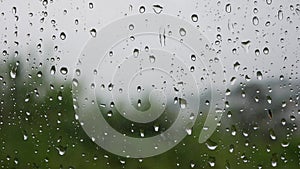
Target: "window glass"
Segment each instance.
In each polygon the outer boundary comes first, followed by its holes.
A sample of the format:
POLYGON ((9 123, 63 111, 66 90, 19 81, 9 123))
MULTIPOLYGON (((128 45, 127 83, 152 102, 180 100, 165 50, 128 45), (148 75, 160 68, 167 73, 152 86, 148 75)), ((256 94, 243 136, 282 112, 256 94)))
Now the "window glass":
POLYGON ((20 0, 14 1, 0 0, 0 168, 161 168, 166 169, 181 168, 299 168, 300 141, 299 124, 300 65, 299 61, 300 41, 299 25, 300 21, 300 3, 296 1, 249 0, 239 2, 206 0, 202 1, 167 0, 163 1, 116 0, 104 1, 64 1, 46 0, 32 1, 20 0))

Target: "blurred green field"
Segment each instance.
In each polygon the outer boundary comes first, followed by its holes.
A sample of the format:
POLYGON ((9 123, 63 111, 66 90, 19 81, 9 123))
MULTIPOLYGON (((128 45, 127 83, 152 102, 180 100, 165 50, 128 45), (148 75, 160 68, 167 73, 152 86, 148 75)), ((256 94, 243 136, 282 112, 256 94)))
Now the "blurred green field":
MULTIPOLYGON (((29 72, 22 72, 22 62, 16 67, 17 60, 11 60, 1 65, 0 82, 0 140, 1 144, 0 163, 1 168, 96 168, 159 169, 213 168, 219 169, 228 168, 261 168, 265 169, 272 168, 281 168, 296 169, 300 167, 300 137, 297 126, 299 111, 297 104, 298 100, 294 98, 296 106, 291 109, 281 107, 276 100, 281 103, 286 96, 282 95, 282 98, 273 98, 274 107, 269 107, 273 112, 265 111, 266 104, 254 104, 246 99, 246 104, 228 107, 218 129, 210 139, 204 144, 198 144, 198 137, 205 118, 205 114, 199 117, 193 129, 192 135, 187 137, 174 148, 167 152, 158 156, 142 159, 129 159, 111 154, 95 144, 85 133, 76 119, 72 101, 71 84, 70 80, 61 79, 49 74, 49 68, 46 66, 34 69, 29 72), (289 114, 288 119, 280 118, 277 112, 289 114), (244 114, 248 109, 257 113, 249 117, 244 114), (274 134, 277 139, 270 139, 274 134), (10 73, 16 73, 15 77, 10 73), (241 111, 242 106, 245 110, 241 111)), ((259 84, 250 84, 245 91, 250 94, 246 97, 252 99, 251 93, 255 93, 258 87, 265 88, 259 84)), ((241 90, 238 86, 231 93, 228 99, 234 101, 234 97, 240 94, 241 90)), ((299 89, 297 89, 292 97, 299 97, 299 89)))

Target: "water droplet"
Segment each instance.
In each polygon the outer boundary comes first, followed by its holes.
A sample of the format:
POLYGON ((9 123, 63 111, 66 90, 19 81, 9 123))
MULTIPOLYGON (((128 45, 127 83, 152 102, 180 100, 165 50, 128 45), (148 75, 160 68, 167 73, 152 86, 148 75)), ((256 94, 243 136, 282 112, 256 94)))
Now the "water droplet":
POLYGON ((143 6, 142 5, 139 9, 140 14, 141 13, 144 13, 145 11, 145 7, 143 6))
POLYGON ((278 19, 281 20, 283 19, 283 12, 284 11, 280 10, 278 12, 278 19))
POLYGON ((156 5, 158 4, 154 5, 153 6, 153 10, 156 14, 160 14, 162 12, 163 8, 161 5, 156 5))
POLYGON ((185 36, 186 34, 186 30, 184 28, 180 28, 179 30, 179 34, 182 36, 185 36))
POLYGON ((66 67, 62 67, 60 70, 60 72, 62 75, 66 75, 68 73, 68 69, 66 67))
POLYGON ((253 25, 256 26, 259 24, 259 18, 256 16, 254 16, 252 20, 253 25))
POLYGON ((111 91, 112 91, 114 86, 111 82, 108 86, 108 90, 111 91))
POLYGON ((139 53, 139 49, 134 49, 133 51, 133 55, 134 57, 138 57, 139 53))
POLYGON ((208 139, 206 143, 205 143, 208 149, 213 151, 214 149, 215 151, 218 146, 218 144, 217 143, 212 141, 213 140, 208 139))
POLYGON ((197 14, 193 14, 192 13, 191 18, 193 22, 197 22, 198 20, 198 15, 197 14))
POLYGON ((15 7, 12 8, 12 13, 15 14, 17 13, 17 8, 15 7))
POLYGON ((17 75, 17 71, 18 67, 17 64, 13 66, 10 72, 10 77, 13 79, 15 79, 17 75))
POLYGON ((181 108, 184 109, 185 109, 187 105, 187 101, 185 99, 181 98, 179 98, 179 103, 181 108))
POLYGON ((266 46, 263 50, 263 52, 265 55, 269 54, 269 50, 266 46))
POLYGON ((263 79, 263 75, 262 75, 261 71, 259 71, 256 73, 257 77, 258 80, 262 80, 263 79))
POLYGON ((134 29, 134 25, 132 24, 129 25, 129 30, 133 30, 134 29))
POLYGON ((90 30, 90 34, 92 37, 96 37, 97 36, 97 32, 95 28, 93 28, 90 30))
POLYGON ((151 55, 150 54, 149 59, 150 63, 155 63, 155 56, 151 55))
POLYGON ((231 4, 229 3, 230 4, 226 4, 225 9, 226 12, 229 13, 231 12, 231 4))
POLYGON ((274 131, 275 130, 271 129, 269 131, 270 138, 273 140, 276 140, 276 136, 274 131))
POLYGON ((194 61, 196 61, 196 57, 193 53, 191 56, 191 60, 194 61))
POLYGON ((266 0, 266 2, 269 6, 272 2, 272 0, 266 0))
POLYGON ((60 33, 60 38, 63 40, 67 39, 66 38, 66 34, 63 32, 60 33))
POLYGON ((260 55, 260 50, 258 49, 255 50, 255 55, 258 56, 260 55))
POLYGON ((56 67, 53 65, 50 69, 50 74, 53 75, 56 73, 56 67))
POLYGON ((62 156, 66 153, 67 147, 60 146, 56 147, 56 148, 60 156, 62 156))
POLYGON ((215 165, 215 161, 216 161, 215 157, 209 157, 208 162, 210 167, 214 167, 215 165))
POLYGON ((74 78, 72 81, 72 84, 76 87, 78 87, 78 80, 74 78))
POLYGON ((89 8, 92 9, 93 9, 93 3, 90 2, 89 4, 89 8))
POLYGON ((275 152, 272 156, 271 161, 271 166, 273 167, 277 167, 278 161, 277 155, 275 152))
POLYGON ((235 62, 233 66, 234 66, 234 70, 237 71, 238 71, 240 67, 240 63, 239 62, 235 62))

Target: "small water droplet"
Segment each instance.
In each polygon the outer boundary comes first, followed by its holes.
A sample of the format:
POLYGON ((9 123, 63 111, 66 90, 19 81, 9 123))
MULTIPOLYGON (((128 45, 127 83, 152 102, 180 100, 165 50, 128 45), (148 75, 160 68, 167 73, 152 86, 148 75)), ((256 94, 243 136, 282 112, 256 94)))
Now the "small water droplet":
POLYGON ((90 30, 90 34, 92 37, 96 37, 97 36, 97 32, 95 28, 93 28, 90 30))
POLYGON ((272 0, 266 0, 266 2, 269 6, 272 2, 272 0))
POLYGON ((197 14, 193 14, 192 13, 191 18, 193 22, 197 22, 198 20, 198 15, 197 14))
POLYGON ((144 13, 145 11, 145 7, 143 6, 142 5, 139 9, 140 14, 141 13, 144 13))
POLYGON ((185 99, 181 98, 179 98, 179 103, 181 108, 184 109, 185 109, 187 105, 187 101, 185 99))
POLYGON ((66 38, 66 34, 63 32, 60 33, 60 38, 63 40, 67 39, 66 38))
POLYGON ((263 50, 263 52, 265 55, 269 54, 269 50, 266 46, 263 50))
POLYGON ((108 90, 111 91, 112 91, 114 86, 111 82, 108 86, 108 90))
POLYGON ((239 62, 235 62, 233 66, 234 66, 234 70, 237 71, 238 71, 240 67, 240 63, 239 62))
POLYGON ((262 75, 261 71, 259 71, 256 73, 257 77, 258 80, 262 80, 263 79, 263 75, 262 75))
POLYGON ((90 2, 89 5, 89 9, 93 9, 94 6, 93 3, 90 2))
POLYGON ((129 25, 129 30, 133 30, 134 29, 134 25, 132 24, 129 25))
POLYGON ((191 56, 191 60, 194 61, 196 61, 196 57, 193 53, 191 56))
POLYGON ((134 49, 133 51, 133 55, 134 57, 138 57, 139 53, 139 49, 134 49))
POLYGON ((276 140, 276 136, 274 131, 275 130, 271 129, 269 131, 270 138, 273 140, 276 140))
POLYGON ((160 14, 162 12, 163 8, 161 5, 155 4, 157 5, 153 5, 153 10, 156 14, 160 14))
POLYGON ((60 72, 62 75, 66 75, 68 73, 68 69, 66 67, 62 67, 60 70, 60 72))
POLYGON ((283 19, 283 12, 284 11, 280 10, 278 12, 278 19, 281 20, 283 19))
POLYGON ((217 143, 212 141, 213 140, 208 139, 206 143, 205 143, 208 149, 213 151, 217 149, 216 148, 218 147, 218 144, 217 143))
POLYGON ((150 55, 149 58, 150 63, 155 63, 155 56, 154 55, 150 55))
POLYGON ((53 65, 50 69, 50 74, 53 75, 56 73, 56 67, 53 65))
POLYGON ((253 25, 256 26, 259 24, 259 18, 256 16, 254 16, 252 20, 253 25))
POLYGON ((186 30, 184 28, 180 28, 179 30, 179 34, 182 36, 185 36, 186 34, 186 30))
POLYGON ((231 4, 229 3, 230 4, 226 4, 225 9, 226 12, 229 13, 231 12, 231 4))

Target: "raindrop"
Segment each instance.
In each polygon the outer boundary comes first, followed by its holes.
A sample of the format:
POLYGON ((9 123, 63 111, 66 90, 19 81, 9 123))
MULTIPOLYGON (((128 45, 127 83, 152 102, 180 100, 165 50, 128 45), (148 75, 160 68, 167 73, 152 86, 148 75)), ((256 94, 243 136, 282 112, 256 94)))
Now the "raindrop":
POLYGON ((18 67, 17 64, 13 66, 10 72, 10 77, 13 79, 15 79, 17 75, 17 71, 18 67))
POLYGON ((181 98, 179 98, 179 103, 181 108, 184 109, 185 109, 187 105, 187 101, 185 99, 181 98))
POLYGON ((266 2, 269 6, 272 2, 272 0, 266 0, 266 2))
POLYGON ((256 26, 259 24, 259 20, 257 16, 254 16, 252 20, 253 25, 256 26))
POLYGON ((108 90, 111 91, 112 91, 114 86, 113 85, 111 82, 108 86, 108 90))
POLYGON ((141 13, 144 13, 145 11, 145 7, 143 6, 142 5, 139 9, 140 14, 141 13))
POLYGON ((196 61, 196 57, 193 53, 191 56, 191 60, 194 61, 196 61))
POLYGON ((229 3, 230 4, 226 4, 225 9, 226 12, 229 13, 231 12, 231 4, 229 3))
POLYGON ((179 30, 179 34, 182 36, 185 36, 186 34, 186 30, 184 28, 180 28, 179 30))
POLYGON ((213 140, 208 139, 206 143, 205 143, 208 149, 213 151, 214 149, 215 151, 218 146, 218 144, 217 143, 212 141, 213 140))
POLYGON ((90 31, 90 33, 92 37, 96 37, 97 36, 97 32, 95 28, 92 28, 90 31))
POLYGON ((254 51, 256 56, 259 56, 260 55, 260 51, 261 50, 257 49, 254 51))
POLYGON ((259 71, 256 73, 257 77, 258 80, 262 80, 263 79, 263 75, 262 75, 261 71, 259 71))
POLYGON ((265 55, 269 54, 269 50, 266 46, 263 50, 263 52, 265 55))
POLYGON ((239 62, 235 62, 233 66, 234 66, 234 70, 237 71, 238 71, 240 67, 240 63, 239 62))
POLYGON ((64 147, 60 146, 55 148, 57 149, 57 150, 60 156, 63 156, 66 152, 67 147, 64 147))
POLYGON ((153 10, 156 14, 160 14, 162 12, 163 8, 161 5, 153 5, 153 10))
POLYGON ((60 33, 60 38, 63 40, 67 39, 66 38, 66 34, 63 32, 60 33))
POLYGON ((15 14, 17 13, 17 8, 15 7, 12 8, 12 13, 15 14))
POLYGON ((276 140, 276 136, 274 131, 275 130, 271 129, 269 131, 270 138, 273 140, 276 140))
POLYGON ((129 25, 129 30, 133 30, 134 29, 134 25, 132 24, 129 25))
POLYGON ((277 155, 275 152, 272 156, 271 161, 271 166, 273 167, 277 167, 278 160, 277 155))
POLYGON ((191 18, 193 22, 197 22, 198 20, 198 15, 197 14, 193 14, 192 13, 191 18))
POLYGON ((53 75, 56 73, 56 67, 53 65, 50 69, 50 74, 53 75))
POLYGON ((141 86, 137 86, 137 92, 140 92, 141 90, 141 86))
POLYGON ((139 49, 134 49, 133 51, 133 55, 134 57, 138 57, 139 53, 139 49))
POLYGON ((62 67, 60 70, 60 72, 62 75, 66 75, 68 73, 68 69, 66 67, 62 67))
POLYGON ((278 19, 281 20, 283 19, 283 12, 284 11, 280 10, 278 12, 278 19))
POLYGON ((149 59, 150 63, 155 63, 155 56, 151 55, 150 54, 149 59))
POLYGON ((93 3, 90 2, 89 4, 89 8, 92 9, 93 9, 93 3))

